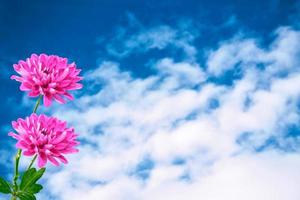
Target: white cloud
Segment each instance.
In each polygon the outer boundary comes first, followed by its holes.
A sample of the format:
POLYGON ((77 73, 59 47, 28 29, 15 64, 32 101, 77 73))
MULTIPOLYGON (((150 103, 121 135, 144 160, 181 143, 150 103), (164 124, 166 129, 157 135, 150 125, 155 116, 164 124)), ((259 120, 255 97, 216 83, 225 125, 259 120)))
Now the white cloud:
MULTIPOLYGON (((221 160, 215 164, 207 175, 191 183, 186 184, 177 181, 165 182, 160 182, 156 184, 156 187, 149 186, 143 193, 140 199, 159 199, 157 200, 170 199, 181 200, 186 199, 195 200, 199 199, 222 200, 239 200, 237 199, 250 200, 257 199, 268 200, 298 199, 300 196, 297 186, 299 183, 300 173, 297 173, 300 163, 300 159, 299 155, 283 155, 273 152, 269 152, 258 155, 243 155, 221 160)), ((169 174, 169 172, 165 170, 164 174, 169 174)))
POLYGON ((217 50, 211 50, 208 57, 208 70, 212 75, 219 76, 226 71, 234 69, 237 65, 241 65, 245 69, 255 66, 259 64, 264 63, 268 69, 266 74, 270 75, 275 74, 279 72, 283 72, 289 69, 295 70, 295 66, 299 65, 299 61, 298 57, 300 53, 300 33, 294 30, 289 27, 281 27, 276 30, 274 34, 276 40, 271 44, 269 48, 260 48, 258 40, 252 39, 244 39, 238 36, 231 40, 221 43, 217 50))
MULTIPOLYGON (((277 139, 281 145, 292 145, 295 150, 299 149, 297 138, 286 138, 284 128, 299 121, 298 105, 300 93, 300 73, 298 69, 297 45, 287 48, 287 44, 297 43, 299 32, 291 29, 281 28, 278 35, 270 46, 266 48, 259 47, 255 39, 234 39, 221 44, 217 50, 211 52, 206 63, 208 67, 207 72, 195 61, 188 59, 178 62, 170 57, 161 59, 152 63, 156 73, 144 78, 133 77, 130 72, 121 71, 117 62, 104 62, 96 69, 86 73, 87 94, 78 98, 73 104, 68 104, 53 110, 54 114, 74 125, 82 140, 79 154, 70 156, 70 164, 57 170, 51 167, 47 179, 47 193, 61 200, 81 199, 96 200, 100 199, 127 200, 167 199, 182 200, 186 199, 233 200, 246 199, 269 200, 298 200, 300 196, 299 188, 300 180, 300 158, 298 154, 270 147, 259 153, 254 150, 264 145, 269 138, 277 139), (212 76, 222 76, 223 72, 234 68, 237 63, 243 70, 240 78, 233 81, 232 86, 211 81, 212 76), (237 142, 244 133, 249 133, 249 137, 244 139, 242 144, 237 142), (145 164, 144 169, 140 169, 140 165, 146 158, 153 164, 145 164), (139 176, 141 172, 146 173, 146 177, 139 176), (279 62, 284 65, 281 69, 279 62), (283 76, 279 72, 285 71, 283 76), (264 67, 257 65, 262 63, 264 67)), ((42 199, 50 199, 44 192, 42 199)))
POLYGON ((257 47, 257 45, 255 41, 251 39, 234 39, 233 41, 229 41, 222 43, 218 49, 214 51, 210 52, 208 59, 208 71, 212 74, 217 76, 221 75, 226 71, 235 68, 237 64, 242 64, 244 65, 255 64, 258 62, 263 62, 265 56, 263 51, 257 47))
POLYGON ((197 34, 195 33, 191 33, 192 26, 189 22, 183 23, 179 23, 179 30, 173 28, 167 25, 159 25, 145 28, 132 14, 128 14, 128 21, 129 25, 126 27, 119 27, 116 31, 115 36, 111 39, 109 44, 107 44, 106 49, 110 55, 112 55, 121 58, 129 56, 134 53, 144 53, 150 50, 160 50, 165 49, 169 47, 174 50, 181 50, 188 59, 194 59, 197 53, 196 48, 192 44, 197 34))
POLYGON ((270 70, 275 71, 282 71, 288 69, 294 70, 295 66, 299 65, 300 63, 298 58, 300 54, 300 35, 299 31, 294 30, 289 27, 281 27, 277 29, 275 33, 278 38, 277 39, 272 45, 271 50, 268 55, 269 59, 274 62, 270 70))

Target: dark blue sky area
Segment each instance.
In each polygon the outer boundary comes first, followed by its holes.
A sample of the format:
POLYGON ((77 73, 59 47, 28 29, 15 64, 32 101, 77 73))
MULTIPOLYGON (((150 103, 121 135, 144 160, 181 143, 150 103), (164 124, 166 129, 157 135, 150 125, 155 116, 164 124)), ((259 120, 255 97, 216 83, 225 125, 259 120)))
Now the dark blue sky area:
MULTIPOLYGON (((2 73, 0 73, 0 92, 2 96, 0 108, 0 128, 10 124, 11 120, 24 116, 30 113, 18 108, 23 94, 18 89, 19 84, 8 79, 13 72, 11 65, 21 59, 25 59, 32 53, 40 53, 55 54, 72 59, 84 70, 97 67, 97 58, 107 56, 103 46, 96 42, 99 37, 104 38, 104 44, 109 42, 114 36, 117 25, 126 27, 128 20, 128 13, 132 14, 143 24, 145 28, 161 24, 172 26, 182 19, 192 20, 195 27, 200 29, 200 37, 195 41, 199 49, 213 47, 217 45, 219 41, 230 38, 239 31, 246 31, 254 36, 263 36, 262 41, 267 43, 270 39, 272 31, 281 25, 295 24, 298 18, 297 14, 300 10, 298 0, 247 0, 224 1, 210 0, 118 0, 88 0, 54 0, 50 1, 36 0, 0 0, 0 65, 2 73), (235 26, 225 27, 221 26, 231 18, 235 21, 235 26)), ((148 61, 143 57, 134 57, 126 60, 125 66, 138 65, 148 61)), ((4 147, 7 143, 7 132, 2 132, 0 136, 0 145, 4 147)))
POLYGON ((230 37, 235 30, 222 30, 222 35, 218 32, 214 34, 215 28, 221 25, 232 16, 237 19, 240 25, 237 29, 247 29, 254 33, 265 34, 273 30, 279 25, 283 25, 290 24, 293 20, 293 15, 297 13, 297 0, 283 0, 245 1, 189 0, 139 0, 123 1, 109 0, 87 1, 83 0, 61 1, 21 0, 17 1, 11 0, 1 0, 0 7, 0 60, 6 64, 11 64, 21 58, 25 58, 33 52, 41 53, 43 52, 56 54, 68 57, 74 59, 81 66, 89 68, 96 65, 97 52, 101 51, 101 46, 97 46, 96 41, 99 36, 104 37, 109 41, 116 26, 122 24, 126 25, 126 13, 132 13, 146 26, 158 24, 162 23, 171 25, 175 23, 180 19, 185 18, 191 19, 200 27, 204 27, 205 31, 202 32, 200 40, 202 46, 212 45, 224 37, 230 37))

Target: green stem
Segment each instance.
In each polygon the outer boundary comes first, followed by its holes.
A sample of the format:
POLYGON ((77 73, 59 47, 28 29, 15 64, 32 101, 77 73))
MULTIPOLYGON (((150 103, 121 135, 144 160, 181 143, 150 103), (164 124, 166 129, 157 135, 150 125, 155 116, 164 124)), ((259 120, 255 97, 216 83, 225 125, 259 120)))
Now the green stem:
POLYGON ((31 161, 27 169, 28 170, 31 168, 37 158, 37 154, 36 154, 31 161))
POLYGON ((19 177, 19 173, 18 169, 19 167, 19 163, 22 151, 23 150, 19 149, 15 157, 15 171, 13 181, 14 186, 14 190, 17 190, 18 188, 17 181, 19 177))
POLYGON ((40 104, 42 97, 42 96, 41 94, 38 98, 38 99, 33 110, 33 113, 37 113, 36 112, 40 104))
MULTIPOLYGON (((18 149, 17 153, 15 157, 15 165, 13 181, 13 189, 12 200, 17 200, 16 193, 17 192, 19 188, 18 189, 18 184, 17 182, 20 175, 19 172, 19 162, 21 157, 22 151, 21 149, 18 149)), ((33 110, 33 113, 37 113, 36 112, 40 104, 42 97, 42 95, 40 95, 37 101, 33 110)), ((29 170, 33 164, 36 159, 36 155, 31 162, 29 166, 29 170)))

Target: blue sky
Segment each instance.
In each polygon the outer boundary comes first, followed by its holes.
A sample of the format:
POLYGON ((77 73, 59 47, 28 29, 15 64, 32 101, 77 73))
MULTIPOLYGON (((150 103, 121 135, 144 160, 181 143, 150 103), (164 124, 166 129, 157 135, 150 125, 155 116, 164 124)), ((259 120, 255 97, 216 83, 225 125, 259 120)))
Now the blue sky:
POLYGON ((56 54, 76 62, 82 70, 84 89, 75 92, 76 100, 63 106, 55 104, 51 109, 40 108, 40 112, 52 114, 68 121, 80 134, 81 146, 79 155, 69 156, 71 164, 58 168, 50 167, 44 182, 47 187, 39 198, 65 200, 86 198, 90 200, 107 199, 179 199, 204 199, 217 200, 221 199, 296 200, 300 198, 298 187, 300 183, 299 128, 299 107, 300 59, 299 2, 291 0, 241 1, 158 0, 138 1, 36 1, 0 1, 0 66, 2 70, 0 77, 2 98, 0 123, 1 131, 0 140, 1 176, 10 177, 11 156, 14 152, 14 141, 7 136, 11 121, 29 115, 35 102, 18 90, 18 83, 9 79, 13 72, 12 65, 34 53, 56 54))

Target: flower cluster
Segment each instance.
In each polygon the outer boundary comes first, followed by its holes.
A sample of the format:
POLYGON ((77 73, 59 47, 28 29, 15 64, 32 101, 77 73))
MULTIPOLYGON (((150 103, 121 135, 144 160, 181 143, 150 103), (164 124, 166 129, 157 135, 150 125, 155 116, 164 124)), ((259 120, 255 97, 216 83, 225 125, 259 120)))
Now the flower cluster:
MULTIPOLYGON (((15 70, 21 77, 13 75, 11 78, 21 82, 20 90, 29 92, 29 97, 43 96, 45 106, 50 106, 52 99, 64 104, 65 102, 62 96, 64 96, 71 100, 74 98, 68 91, 82 88, 82 84, 77 82, 83 79, 79 75, 81 70, 77 69, 75 63, 68 64, 68 60, 55 55, 50 55, 42 54, 40 55, 32 54, 31 57, 26 59, 26 61, 21 60, 17 64, 13 65, 15 70)), ((28 156, 38 155, 38 165, 40 168, 45 166, 48 160, 55 165, 59 165, 59 161, 66 164, 67 160, 63 154, 66 154, 78 152, 78 150, 74 147, 80 143, 75 140, 77 136, 74 132, 74 128, 66 128, 66 122, 61 121, 54 117, 49 117, 45 115, 39 115, 33 114, 25 119, 19 119, 11 123, 17 134, 12 132, 8 134, 18 140, 16 147, 23 150, 23 155, 28 156)))

